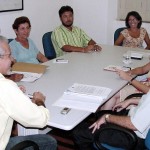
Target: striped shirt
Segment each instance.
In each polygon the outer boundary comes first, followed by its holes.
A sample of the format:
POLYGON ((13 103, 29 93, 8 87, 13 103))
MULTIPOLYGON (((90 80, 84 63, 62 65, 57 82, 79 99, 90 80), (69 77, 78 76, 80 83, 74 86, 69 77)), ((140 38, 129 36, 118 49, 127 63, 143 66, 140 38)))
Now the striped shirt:
POLYGON ((67 28, 62 25, 58 27, 53 31, 52 35, 51 39, 52 37, 52 42, 54 47, 56 51, 57 57, 63 55, 62 47, 65 45, 67 45, 79 47, 85 47, 89 44, 88 43, 91 39, 83 30, 75 26, 72 27, 72 31, 68 30, 67 28))

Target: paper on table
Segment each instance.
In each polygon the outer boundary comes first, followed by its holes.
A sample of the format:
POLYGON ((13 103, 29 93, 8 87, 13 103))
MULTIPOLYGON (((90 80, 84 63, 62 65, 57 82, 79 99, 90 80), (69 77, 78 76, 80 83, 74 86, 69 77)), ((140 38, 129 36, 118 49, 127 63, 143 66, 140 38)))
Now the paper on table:
POLYGON ((21 81, 28 82, 33 82, 38 79, 44 74, 40 73, 36 73, 26 72, 12 71, 12 73, 14 73, 23 74, 24 76, 22 80, 21 78, 21 81))
POLYGON ((104 87, 95 86, 82 84, 75 83, 69 88, 68 88, 66 92, 68 93, 79 94, 81 95, 82 94, 86 96, 90 96, 89 95, 93 97, 94 96, 96 96, 106 99, 109 94, 110 94, 111 90, 111 89, 104 87))
POLYGON ((74 85, 69 88, 66 92, 64 92, 63 96, 52 105, 63 107, 67 107, 76 109, 83 110, 91 112, 95 112, 100 105, 102 105, 105 100, 110 93, 111 91, 111 89, 103 87, 94 86, 88 85, 79 84, 75 83, 74 85))
POLYGON ((110 65, 106 67, 105 66, 104 70, 116 72, 116 68, 117 69, 125 71, 127 71, 131 69, 129 67, 125 67, 113 65, 110 65))
POLYGON ((143 54, 136 52, 131 51, 131 58, 137 58, 142 59, 143 58, 143 54))
POLYGON ((12 71, 26 72, 39 73, 39 74, 44 73, 47 67, 46 65, 40 64, 35 64, 20 62, 15 63, 12 67, 12 71))

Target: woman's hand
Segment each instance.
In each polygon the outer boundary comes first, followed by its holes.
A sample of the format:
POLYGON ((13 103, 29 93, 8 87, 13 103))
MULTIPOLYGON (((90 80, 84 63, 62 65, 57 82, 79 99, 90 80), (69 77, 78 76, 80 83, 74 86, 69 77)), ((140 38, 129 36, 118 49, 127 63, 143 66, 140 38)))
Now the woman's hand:
POLYGON ((127 81, 130 81, 132 78, 132 76, 128 73, 124 71, 117 69, 116 68, 116 72, 119 76, 121 78, 127 81))

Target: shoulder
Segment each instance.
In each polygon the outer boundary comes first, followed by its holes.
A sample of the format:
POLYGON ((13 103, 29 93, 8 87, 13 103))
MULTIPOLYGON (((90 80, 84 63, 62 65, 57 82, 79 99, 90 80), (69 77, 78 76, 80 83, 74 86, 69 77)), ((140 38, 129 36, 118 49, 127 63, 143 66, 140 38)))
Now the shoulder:
POLYGON ((34 43, 32 39, 28 38, 28 42, 34 43))
POLYGON ((124 37, 127 37, 129 34, 129 32, 127 28, 125 29, 124 30, 120 32, 124 37))
POLYGON ((57 32, 61 30, 62 30, 63 26, 61 25, 57 27, 53 30, 53 32, 51 33, 57 32))
POLYGON ((141 32, 145 32, 146 34, 147 30, 145 28, 141 27, 140 30, 141 32))
POLYGON ((29 44, 35 47, 35 44, 33 40, 29 38, 28 39, 29 44))
POLYGON ((17 84, 13 81, 9 79, 7 79, 4 77, 0 76, 0 85, 4 91, 5 90, 9 91, 7 90, 13 87, 17 87, 18 88, 17 84))
POLYGON ((18 44, 16 43, 18 42, 14 39, 8 44, 11 46, 18 44))
POLYGON ((128 28, 124 29, 120 32, 123 33, 128 33, 128 29, 126 29, 128 28))

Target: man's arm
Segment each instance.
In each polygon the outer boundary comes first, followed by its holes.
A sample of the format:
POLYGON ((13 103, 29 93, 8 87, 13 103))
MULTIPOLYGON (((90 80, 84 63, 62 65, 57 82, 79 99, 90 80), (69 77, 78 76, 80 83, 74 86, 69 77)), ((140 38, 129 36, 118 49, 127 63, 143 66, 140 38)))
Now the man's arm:
POLYGON ((94 50, 99 51, 102 49, 99 45, 97 45, 95 41, 91 39, 88 43, 88 46, 84 47, 79 47, 67 45, 64 45, 62 48, 63 51, 70 52, 86 52, 94 50))
POLYGON ((63 51, 70 52, 87 52, 93 50, 94 50, 94 45, 89 45, 85 47, 79 47, 67 45, 64 45, 62 48, 63 51))
POLYGON ((137 130, 136 128, 132 123, 129 116, 119 116, 107 114, 104 115, 89 127, 90 129, 93 128, 92 133, 93 133, 98 129, 100 129, 100 126, 103 124, 109 122, 107 123, 111 123, 127 128, 135 131, 137 130))
POLYGON ((109 115, 109 116, 106 120, 106 115, 104 116, 106 121, 106 122, 115 124, 129 129, 136 131, 137 129, 136 128, 132 123, 129 116, 123 116, 109 115))
POLYGON ((88 45, 95 45, 97 43, 95 41, 91 39, 88 43, 88 45))
POLYGON ((113 111, 117 111, 118 112, 122 110, 127 108, 128 106, 133 105, 138 105, 140 98, 132 98, 125 100, 116 104, 115 105, 112 109, 113 111))

